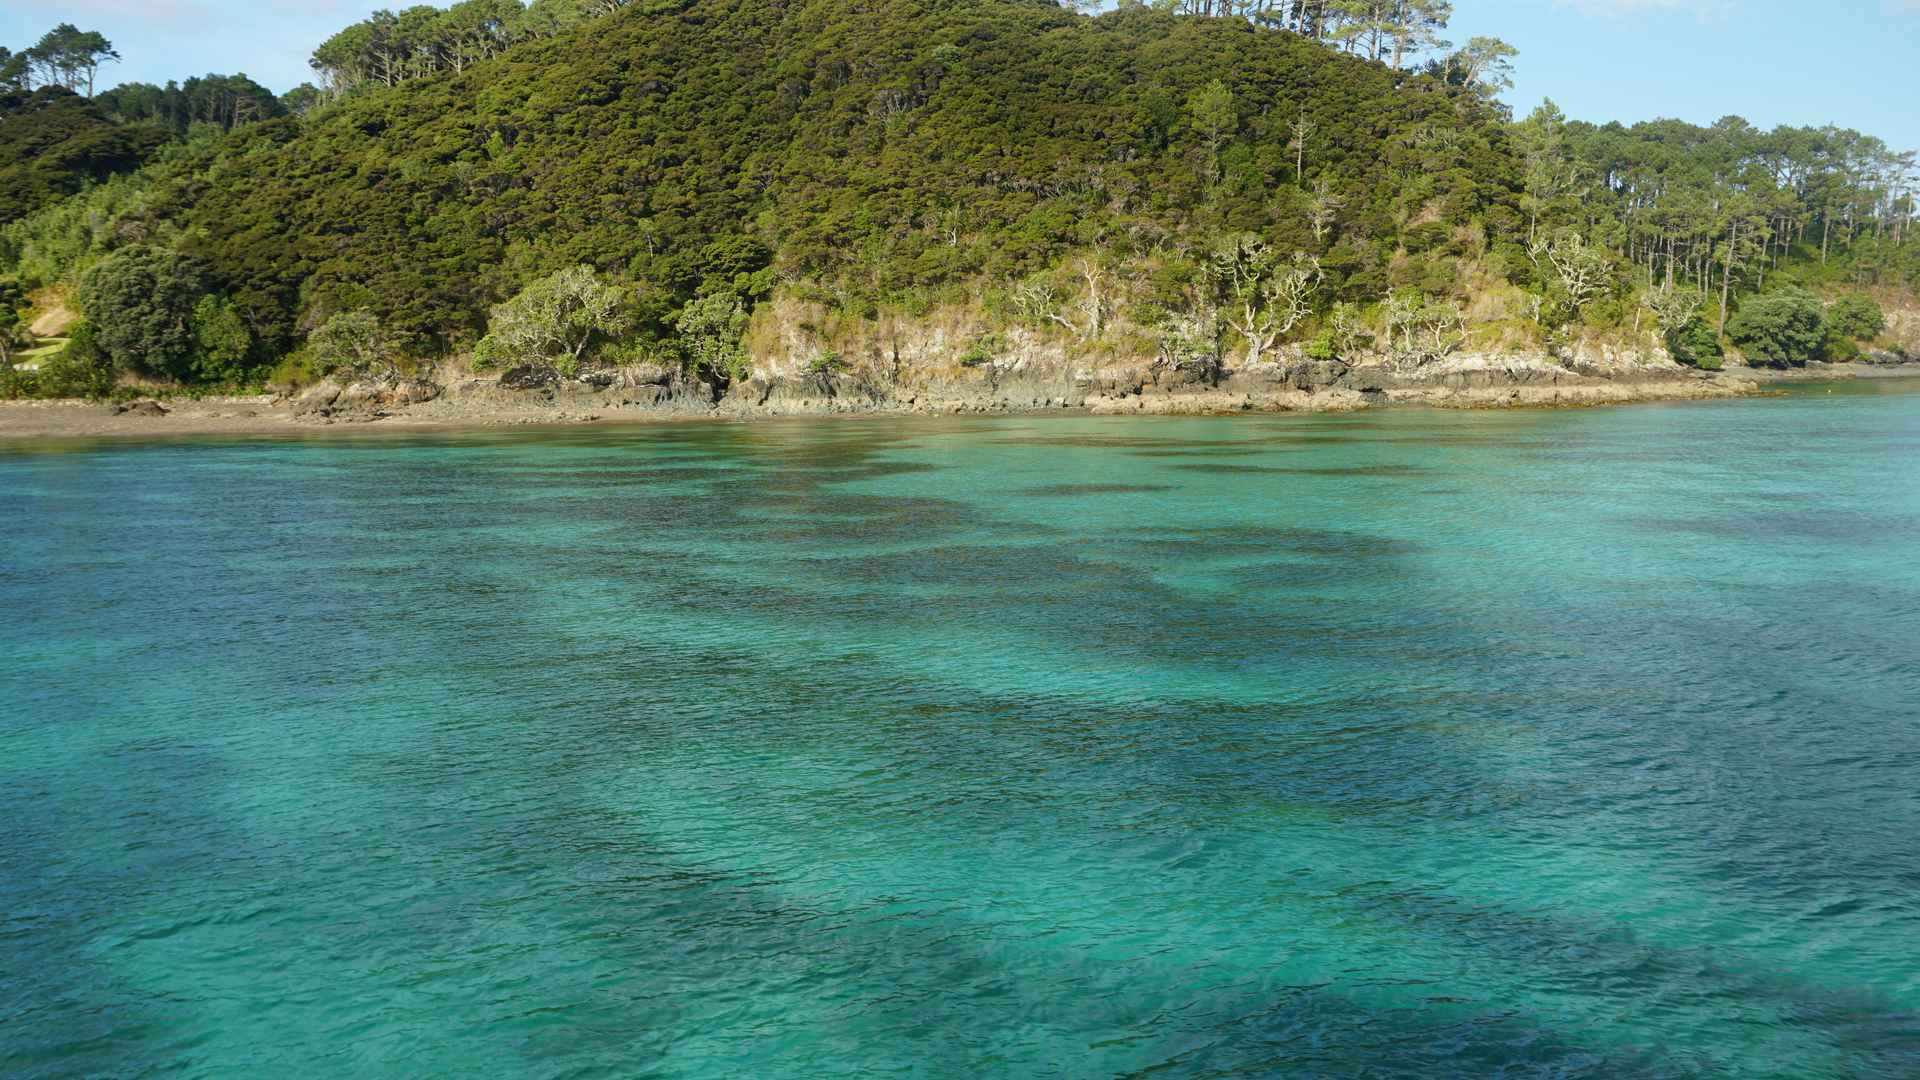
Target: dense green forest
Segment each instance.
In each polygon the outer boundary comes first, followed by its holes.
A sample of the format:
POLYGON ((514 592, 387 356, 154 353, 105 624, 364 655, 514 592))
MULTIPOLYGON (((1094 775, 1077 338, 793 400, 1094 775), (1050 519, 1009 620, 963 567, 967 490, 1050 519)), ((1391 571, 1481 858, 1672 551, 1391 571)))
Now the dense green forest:
POLYGON ((308 85, 282 98, 242 75, 209 75, 163 86, 129 82, 95 94, 101 67, 119 60, 119 53, 104 36, 63 23, 19 53, 0 45, 0 225, 7 224, 100 181, 139 169, 169 143, 189 136, 197 125, 212 125, 224 132, 245 123, 303 112, 319 100, 320 91, 308 85))
POLYGON ((891 314, 964 326, 954 364, 990 359, 1005 331, 1051 336, 1073 357, 1145 358, 1215 370, 1295 346, 1316 359, 1375 357, 1412 367, 1463 349, 1550 350, 1590 341, 1665 347, 1681 361, 1714 367, 1729 343, 1757 364, 1849 357, 1886 330, 1879 306, 1920 286, 1910 155, 1851 130, 1573 122, 1548 103, 1517 121, 1496 99, 1514 52, 1491 38, 1446 47, 1444 2, 1194 3, 1080 14, 1046 0, 534 0, 473 0, 371 16, 316 47, 317 84, 277 97, 240 75, 86 94, 93 76, 71 59, 20 65, 0 108, 0 144, 26 148, 0 171, 0 271, 17 299, 52 287, 86 316, 68 346, 35 374, 0 369, 12 392, 99 391, 127 373, 191 384, 232 385, 465 356, 480 364, 655 361, 723 383, 750 363, 760 321, 801 312, 827 365, 850 328, 891 314))
POLYGON ((0 222, 10 222, 106 178, 138 168, 167 140, 161 131, 119 124, 96 103, 57 86, 29 92, 18 90, 0 92, 0 222))

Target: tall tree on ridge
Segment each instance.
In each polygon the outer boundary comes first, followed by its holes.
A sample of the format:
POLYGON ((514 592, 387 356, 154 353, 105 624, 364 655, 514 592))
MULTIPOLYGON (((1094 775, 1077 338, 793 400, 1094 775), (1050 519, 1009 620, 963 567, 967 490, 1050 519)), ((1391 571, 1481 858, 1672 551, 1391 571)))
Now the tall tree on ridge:
POLYGON ((1448 44, 1438 34, 1447 27, 1451 14, 1451 4, 1446 0, 1401 0, 1392 5, 1392 50, 1391 67, 1402 68, 1409 59, 1425 52, 1446 48, 1448 44))
POLYGON ((25 53, 29 80, 37 73, 41 85, 58 85, 92 97, 98 71, 102 64, 121 59, 110 42, 97 32, 80 30, 71 23, 61 23, 42 37, 36 45, 25 53))
POLYGON ((1518 56, 1518 50, 1500 39, 1487 36, 1475 36, 1439 64, 1441 74, 1489 99, 1512 87, 1512 59, 1518 56))

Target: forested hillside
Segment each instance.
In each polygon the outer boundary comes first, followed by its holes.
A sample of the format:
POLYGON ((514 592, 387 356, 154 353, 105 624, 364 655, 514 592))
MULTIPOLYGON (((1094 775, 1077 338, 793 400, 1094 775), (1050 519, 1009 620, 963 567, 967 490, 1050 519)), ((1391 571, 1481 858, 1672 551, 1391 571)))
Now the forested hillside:
POLYGON ((682 301, 773 265, 779 277, 837 292, 852 304, 927 302, 945 285, 964 298, 972 279, 1018 280, 1078 248, 1129 247, 1144 253, 1227 229, 1258 230, 1289 249, 1315 246, 1299 166, 1345 195, 1349 236, 1385 242, 1326 244, 1344 287, 1380 290, 1393 239, 1430 204, 1440 219, 1464 223, 1493 210, 1502 226, 1517 225, 1518 171, 1501 129, 1478 103, 1439 88, 1396 94, 1397 75, 1237 21, 1183 19, 1143 12, 1087 21, 1048 3, 796 5, 746 0, 698 5, 686 16, 618 16, 588 32, 536 43, 465 74, 350 100, 310 128, 260 126, 226 156, 217 185, 189 175, 164 186, 152 214, 175 223, 258 324, 288 336, 305 310, 369 306, 412 339, 455 347, 481 333, 487 305, 545 274, 582 262, 682 301), (1319 129, 1299 161, 1287 146, 1300 119, 1319 129))
POLYGON ((1712 367, 1728 338, 1765 363, 1846 354, 1883 333, 1877 303, 1920 282, 1920 247, 1912 243, 1911 159, 1855 132, 1664 122, 1627 127, 1570 122, 1549 105, 1516 123, 1493 98, 1511 50, 1484 38, 1446 52, 1429 17, 1368 21, 1320 4, 1211 14, 1129 8, 1089 18, 1045 0, 713 0, 587 7, 472 0, 447 12, 422 7, 356 24, 315 51, 323 86, 283 100, 225 81, 206 93, 117 91, 123 132, 207 127, 156 164, 0 229, 0 268, 29 288, 66 281, 89 319, 85 363, 190 382, 244 382, 293 357, 283 374, 472 353, 480 364, 652 360, 723 382, 751 365, 755 310, 807 311, 823 365, 839 362, 836 333, 887 314, 969 327, 952 346, 956 365, 989 361, 1004 331, 1053 336, 1070 355, 1136 357, 1214 369, 1294 348, 1321 360, 1372 352, 1414 366, 1465 348, 1546 349, 1602 337, 1712 367), (1828 304, 1843 295, 1857 319, 1830 318, 1828 304), (215 101, 214 115, 181 117, 191 101, 215 101))
POLYGON ((139 167, 166 138, 163 133, 147 128, 117 124, 98 104, 57 86, 31 91, 0 92, 0 223, 10 222, 84 188, 89 183, 139 167))

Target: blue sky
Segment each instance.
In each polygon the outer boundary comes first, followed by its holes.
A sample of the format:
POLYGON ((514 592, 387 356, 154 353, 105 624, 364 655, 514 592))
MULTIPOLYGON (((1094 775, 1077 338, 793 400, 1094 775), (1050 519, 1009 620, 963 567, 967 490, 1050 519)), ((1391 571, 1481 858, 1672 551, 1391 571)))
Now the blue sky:
MULTIPOLYGON (((1920 0, 1834 0, 1811 10, 1803 0, 1454 0, 1453 40, 1484 33, 1504 38, 1521 49, 1511 101, 1522 114, 1547 96, 1576 118, 1637 120, 1669 115, 1704 124, 1735 112, 1758 125, 1839 123, 1878 135, 1901 149, 1920 149, 1920 111, 1912 72, 1920 62, 1920 0)), ((380 5, 362 0, 5 0, 0 5, 0 43, 20 49, 60 20, 99 30, 115 42, 126 61, 107 70, 108 78, 159 82, 203 73, 241 71, 279 91, 307 79, 306 57, 317 42, 380 5)))
POLYGON ((1920 64, 1920 0, 1837 0, 1810 6, 1803 0, 1454 0, 1455 15, 1448 37, 1457 42, 1481 33, 1501 37, 1520 49, 1510 101, 1521 114, 1549 96, 1575 119, 1630 121, 1668 116, 1705 124, 1733 113, 1761 126, 1837 124, 1880 136, 1898 149, 1920 149, 1920 90, 1913 73, 1920 64))

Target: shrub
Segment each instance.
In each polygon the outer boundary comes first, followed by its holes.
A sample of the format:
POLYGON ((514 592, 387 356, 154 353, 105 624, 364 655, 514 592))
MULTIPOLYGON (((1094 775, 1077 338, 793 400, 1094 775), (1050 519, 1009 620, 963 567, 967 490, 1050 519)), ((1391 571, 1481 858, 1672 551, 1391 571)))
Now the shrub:
POLYGON ((1390 295, 1385 306, 1386 340, 1389 350, 1395 359, 1417 365, 1434 362, 1446 356, 1466 341, 1464 314, 1458 303, 1445 299, 1433 299, 1422 293, 1397 291, 1390 295))
POLYGON ((1704 319, 1695 316, 1664 335, 1666 347, 1675 361, 1705 370, 1721 370, 1724 351, 1718 335, 1704 319))
POLYGON ((249 370, 253 339, 247 325, 229 301, 222 297, 208 295, 201 298, 194 308, 193 323, 196 351, 191 370, 200 382, 233 383, 243 380, 249 370))
POLYGON ((837 351, 828 349, 822 351, 809 360, 804 371, 823 391, 830 391, 833 378, 846 370, 848 366, 837 351))
POLYGON ((307 345, 310 366, 322 374, 345 371, 357 374, 368 373, 391 374, 394 367, 395 345, 385 332, 379 319, 371 310, 362 308, 334 315, 309 335, 307 345))
POLYGON ((1803 289, 1787 288, 1748 300, 1726 327, 1728 336, 1744 351, 1751 363, 1779 366, 1802 364, 1820 355, 1825 338, 1823 307, 1818 299, 1803 289))
POLYGON ((672 362, 672 356, 663 356, 664 349, 659 342, 630 336, 619 341, 603 346, 598 354, 601 360, 619 366, 629 366, 648 365, 667 366, 672 362))
POLYGON ((108 396, 114 388, 117 373, 109 355, 99 342, 95 328, 84 320, 73 327, 67 344, 63 349, 42 361, 37 380, 36 391, 38 395, 48 397, 68 397, 103 398, 108 396))
POLYGON ((1331 339, 1332 350, 1336 359, 1350 359, 1372 344, 1373 337, 1368 328, 1368 321, 1365 313, 1358 305, 1348 302, 1334 304, 1327 317, 1327 331, 1331 339))
POLYGON ((26 346, 28 337, 21 325, 18 308, 24 304, 24 297, 18 284, 9 280, 0 280, 0 365, 10 366, 12 353, 26 346))
POLYGON ((24 290, 17 280, 9 278, 0 278, 0 326, 11 325, 18 320, 18 310, 27 304, 24 290))
POLYGON ((79 306, 93 326, 98 346, 116 367, 144 372, 184 382, 193 377, 200 344, 195 329, 195 315, 205 290, 200 265, 176 252, 136 246, 124 249, 86 272, 77 295, 79 306))
POLYGON ((284 356, 265 374, 264 381, 269 386, 283 390, 295 388, 311 383, 322 374, 316 367, 310 349, 302 347, 284 356))
POLYGON ((619 288, 600 282, 591 266, 578 265, 533 282, 508 302, 491 308, 488 331, 475 348, 475 363, 482 367, 544 361, 567 375, 572 373, 594 340, 618 334, 632 323, 625 296, 619 288))
POLYGON ((1859 294, 1849 294, 1838 298, 1826 312, 1826 323, 1835 333, 1854 340, 1870 340, 1876 337, 1885 329, 1886 321, 1880 306, 1870 297, 1859 294))
POLYGON ((1825 328, 1820 353, 1820 359, 1833 363, 1846 363, 1860 359, 1861 349, 1854 337, 1828 324, 1825 328))
POLYGON ((688 372, 724 384, 745 376, 749 363, 740 342, 748 320, 746 309, 735 296, 727 293, 713 293, 698 298, 683 307, 674 324, 679 337, 679 348, 688 372))
POLYGON ((1175 316, 1159 327, 1159 364, 1217 386, 1225 374, 1225 356, 1222 347, 1222 326, 1216 313, 1208 311, 1203 313, 1175 316))
POLYGON ((974 336, 957 362, 964 368, 974 368, 994 364, 998 355, 1003 349, 1003 345, 998 335, 991 333, 986 333, 974 336))

